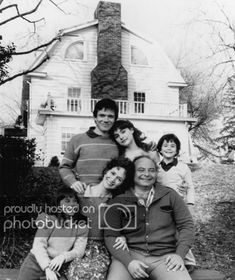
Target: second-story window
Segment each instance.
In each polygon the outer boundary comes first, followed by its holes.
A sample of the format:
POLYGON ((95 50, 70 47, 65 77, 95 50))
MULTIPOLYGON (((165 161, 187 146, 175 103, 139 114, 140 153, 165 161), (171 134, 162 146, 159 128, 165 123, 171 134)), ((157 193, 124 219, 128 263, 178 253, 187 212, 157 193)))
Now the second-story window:
POLYGON ((65 59, 70 60, 84 60, 85 55, 84 52, 84 43, 83 41, 79 41, 70 45, 66 50, 65 55, 65 59))
POLYGON ((148 61, 146 56, 145 54, 139 47, 135 46, 132 45, 131 48, 131 64, 136 65, 141 65, 146 66, 148 65, 148 61))
POLYGON ((81 89, 76 87, 70 87, 72 88, 68 88, 67 105, 67 111, 73 112, 77 112, 81 110, 81 102, 80 97, 81 93, 81 89))
POLYGON ((144 113, 145 97, 145 92, 134 92, 134 112, 138 114, 139 113, 144 113))

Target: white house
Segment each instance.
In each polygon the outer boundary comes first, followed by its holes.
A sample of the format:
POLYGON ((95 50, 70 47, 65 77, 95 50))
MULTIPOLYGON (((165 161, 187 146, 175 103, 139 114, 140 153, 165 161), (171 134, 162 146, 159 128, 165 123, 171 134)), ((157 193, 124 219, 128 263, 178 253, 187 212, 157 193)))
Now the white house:
POLYGON ((60 31, 59 35, 60 39, 56 41, 34 61, 32 68, 48 57, 49 59, 33 72, 24 77, 23 93, 22 97, 27 113, 27 137, 36 138, 38 150, 41 156, 41 164, 47 165, 52 156, 57 156, 61 159, 67 144, 72 135, 86 131, 93 124, 92 111, 97 100, 105 96, 109 96, 117 101, 119 108, 120 118, 126 118, 132 121, 136 127, 140 129, 147 135, 149 139, 157 141, 163 134, 171 132, 176 134, 182 142, 182 155, 186 161, 190 161, 192 147, 188 131, 189 123, 196 121, 187 114, 187 104, 179 104, 179 89, 187 85, 177 70, 155 40, 148 39, 125 26, 121 21, 121 7, 119 3, 100 2, 95 12, 95 20, 60 31))

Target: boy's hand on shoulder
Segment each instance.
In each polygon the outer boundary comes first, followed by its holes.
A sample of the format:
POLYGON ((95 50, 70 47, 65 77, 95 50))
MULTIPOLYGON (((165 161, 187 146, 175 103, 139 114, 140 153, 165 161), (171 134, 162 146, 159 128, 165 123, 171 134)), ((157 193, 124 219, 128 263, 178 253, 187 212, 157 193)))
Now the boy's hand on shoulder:
POLYGON ((178 186, 178 190, 181 194, 185 195, 186 193, 187 195, 188 185, 185 181, 181 184, 183 185, 178 186))
POLYGON ((74 182, 71 186, 71 188, 77 192, 79 194, 84 194, 85 191, 87 186, 86 187, 86 183, 83 183, 79 181, 74 182))
POLYGON ((65 256, 62 254, 52 259, 49 265, 49 268, 54 271, 59 271, 61 267, 65 260, 65 256))
POLYGON ((147 144, 150 151, 157 151, 157 143, 153 141, 151 141, 147 144))

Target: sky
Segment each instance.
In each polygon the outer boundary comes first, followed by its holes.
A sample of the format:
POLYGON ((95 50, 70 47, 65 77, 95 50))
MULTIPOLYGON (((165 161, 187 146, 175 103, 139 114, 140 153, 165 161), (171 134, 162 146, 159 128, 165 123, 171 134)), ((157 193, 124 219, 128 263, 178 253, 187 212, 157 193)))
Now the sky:
MULTIPOLYGON (((122 21, 129 27, 146 36, 151 37, 158 41, 162 47, 175 64, 183 64, 189 67, 197 67, 213 46, 211 26, 207 24, 207 20, 219 21, 225 19, 221 10, 225 11, 228 16, 235 19, 235 0, 129 0, 112 0, 121 3, 122 21)), ((99 0, 54 0, 54 2, 59 3, 63 12, 57 8, 48 0, 43 0, 42 4, 36 13, 28 18, 32 19, 45 18, 37 24, 37 35, 34 35, 34 41, 43 42, 47 41, 61 29, 83 23, 94 19, 94 12, 99 0)), ((1 118, 6 122, 13 121, 17 114, 17 108, 21 92, 21 78, 0 87, 0 108, 3 113, 1 118), (13 106, 14 112, 9 112, 10 106, 13 106)), ((3 37, 3 43, 8 43, 14 41, 19 49, 25 47, 31 48, 32 43, 27 44, 29 35, 32 30, 32 26, 20 19, 5 25, 0 29, 0 33, 3 37)), ((39 0, 4 0, 1 6, 13 3, 18 3, 21 11, 24 11, 33 8, 39 0)), ((17 58, 10 66, 10 70, 23 69, 32 62, 33 57, 25 58, 17 58)), ((1 15, 2 20, 6 16, 11 15, 10 11, 1 15)))

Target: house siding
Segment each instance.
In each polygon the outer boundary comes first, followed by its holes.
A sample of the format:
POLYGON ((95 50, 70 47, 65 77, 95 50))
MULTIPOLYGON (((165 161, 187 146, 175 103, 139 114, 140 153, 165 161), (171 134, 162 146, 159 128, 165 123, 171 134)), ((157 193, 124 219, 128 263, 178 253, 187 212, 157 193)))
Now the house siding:
MULTIPOLYGON (((36 71, 47 73, 46 78, 32 77, 30 89, 28 138, 37 138, 37 149, 41 155, 41 160, 40 164, 46 165, 50 162, 51 157, 57 155, 61 161, 62 155, 62 133, 67 127, 69 131, 73 130, 75 134, 85 132, 89 126, 94 125, 92 116, 78 116, 47 115, 46 120, 42 126, 36 124, 36 117, 42 103, 44 105, 48 98, 48 93, 54 99, 56 108, 63 108, 63 112, 67 110, 67 93, 69 87, 77 87, 81 89, 81 98, 91 98, 91 72, 97 64, 97 26, 93 26, 68 34, 53 48, 49 54, 51 58, 36 71), (85 43, 86 55, 83 61, 76 60, 72 61, 65 60, 64 57, 67 47, 71 44, 82 39, 85 43)), ((122 64, 128 73, 128 100, 133 101, 134 91, 145 92, 146 102, 152 103, 179 104, 179 89, 176 87, 169 87, 167 82, 176 82, 178 81, 174 74, 176 70, 159 46, 154 42, 150 43, 122 28, 122 64), (131 65, 131 45, 139 46, 146 54, 149 62, 148 66, 131 65)), ((182 143, 182 151, 185 161, 188 161, 188 133, 185 121, 180 121, 176 122, 167 120, 142 120, 140 114, 139 118, 130 119, 137 127, 145 132, 149 139, 156 141, 165 133, 172 132, 176 134, 180 139, 182 143)))
POLYGON ((178 99, 179 89, 177 88, 169 88, 167 84, 170 80, 169 74, 169 70, 172 71, 172 67, 166 59, 166 56, 158 46, 155 42, 151 43, 143 40, 135 35, 128 32, 124 30, 122 34, 122 62, 123 66, 127 69, 128 73, 128 100, 133 101, 133 95, 134 91, 146 92, 146 102, 166 103, 175 104, 179 104, 179 97, 178 99), (147 57, 149 64, 148 66, 140 66, 131 64, 131 45, 137 46, 143 50, 147 57))
POLYGON ((63 37, 61 42, 57 44, 53 51, 53 54, 49 60, 42 66, 41 66, 39 71, 47 73, 47 77, 42 79, 37 79, 38 87, 44 87, 37 90, 42 90, 47 93, 50 92, 53 97, 66 97, 67 93, 67 88, 72 86, 81 87, 82 98, 90 98, 91 88, 90 74, 92 69, 94 68, 97 62, 96 51, 97 44, 96 39, 97 35, 96 32, 96 28, 88 28, 79 32, 72 33, 67 36, 63 37), (65 60, 64 58, 67 47, 73 43, 80 40, 85 41, 85 49, 86 57, 83 61, 77 60, 71 60, 73 61, 65 60))

